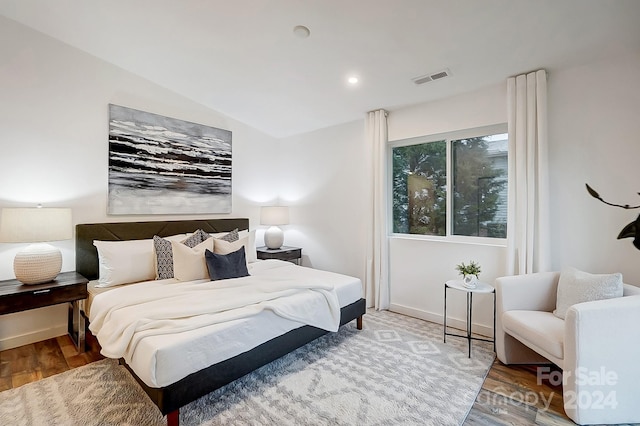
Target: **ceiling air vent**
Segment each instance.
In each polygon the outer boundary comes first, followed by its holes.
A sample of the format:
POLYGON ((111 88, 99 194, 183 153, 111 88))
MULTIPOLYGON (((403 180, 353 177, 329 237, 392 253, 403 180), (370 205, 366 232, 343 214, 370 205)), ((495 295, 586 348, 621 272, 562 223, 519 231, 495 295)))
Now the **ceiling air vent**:
POLYGON ((423 84, 429 82, 451 76, 450 70, 446 69, 444 70, 429 74, 413 78, 412 81, 417 85, 423 84))

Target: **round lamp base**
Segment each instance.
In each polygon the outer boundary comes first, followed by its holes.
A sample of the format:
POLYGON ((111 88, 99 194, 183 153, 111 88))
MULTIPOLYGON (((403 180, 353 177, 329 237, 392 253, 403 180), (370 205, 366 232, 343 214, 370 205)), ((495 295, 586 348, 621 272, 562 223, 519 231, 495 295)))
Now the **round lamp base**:
POLYGON ((275 226, 270 226, 265 232, 264 238, 266 246, 270 249, 277 249, 281 247, 284 240, 284 236, 283 232, 279 227, 275 226))
POLYGON ((14 272, 18 280, 24 284, 38 284, 52 281, 60 273, 62 265, 62 256, 60 250, 48 244, 33 244, 16 254, 14 261, 14 272))

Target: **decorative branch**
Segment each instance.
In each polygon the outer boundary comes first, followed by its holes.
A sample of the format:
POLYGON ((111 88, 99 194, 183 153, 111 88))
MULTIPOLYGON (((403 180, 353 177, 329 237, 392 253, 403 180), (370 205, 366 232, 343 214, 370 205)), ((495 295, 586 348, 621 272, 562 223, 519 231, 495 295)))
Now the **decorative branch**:
MULTIPOLYGON (((587 184, 585 184, 587 190, 590 195, 605 204, 608 205, 625 209, 636 209, 640 208, 640 205, 634 206, 630 206, 629 204, 623 205, 616 204, 605 201, 600 195, 598 195, 600 194, 587 184)), ((637 194, 640 195, 640 193, 637 194)))
MULTIPOLYGON (((633 238, 633 244, 636 248, 640 250, 640 216, 639 214, 636 220, 626 225, 618 235, 617 239, 629 238, 633 238)), ((590 195, 605 204, 608 205, 625 209, 636 209, 640 208, 640 205, 637 206, 621 205, 616 204, 605 201, 599 194, 599 193, 592 188, 587 184, 585 184, 587 190, 590 195)))

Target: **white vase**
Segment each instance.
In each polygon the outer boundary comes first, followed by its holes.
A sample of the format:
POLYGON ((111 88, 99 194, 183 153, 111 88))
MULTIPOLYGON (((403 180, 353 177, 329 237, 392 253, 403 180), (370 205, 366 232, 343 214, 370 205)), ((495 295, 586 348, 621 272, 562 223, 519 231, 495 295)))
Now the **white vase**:
POLYGON ((473 275, 469 274, 464 276, 463 281, 463 285, 468 288, 475 288, 478 279, 476 275, 473 275))

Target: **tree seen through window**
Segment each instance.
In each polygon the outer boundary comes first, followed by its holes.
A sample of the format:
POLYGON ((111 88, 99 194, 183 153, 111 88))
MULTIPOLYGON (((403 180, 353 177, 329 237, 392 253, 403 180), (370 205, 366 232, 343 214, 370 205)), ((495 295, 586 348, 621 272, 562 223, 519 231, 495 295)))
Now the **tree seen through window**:
POLYGON ((447 187, 447 140, 394 147, 392 153, 393 232, 398 233, 445 236, 447 217, 447 195, 451 196, 451 234, 458 235, 506 238, 507 204, 507 134, 496 134, 487 136, 451 140, 451 191, 447 187))

